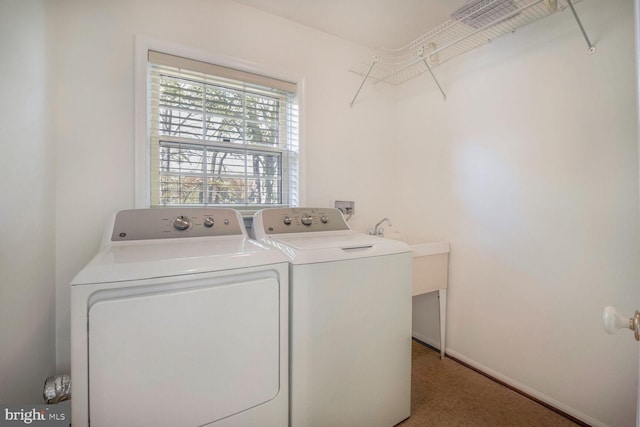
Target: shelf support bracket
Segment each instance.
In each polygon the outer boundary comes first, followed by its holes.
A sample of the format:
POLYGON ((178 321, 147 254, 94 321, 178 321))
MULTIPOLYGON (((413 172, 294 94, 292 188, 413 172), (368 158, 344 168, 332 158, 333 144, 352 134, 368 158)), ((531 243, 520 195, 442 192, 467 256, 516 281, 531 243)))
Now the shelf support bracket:
POLYGON ((590 40, 584 28, 571 0, 566 0, 566 1, 569 6, 578 25, 586 42, 588 46, 589 47, 588 52, 592 54, 596 52, 596 48, 595 47, 590 40))
POLYGON ((430 73, 432 77, 439 89, 445 101, 447 97, 445 93, 438 81, 436 77, 428 63, 427 59, 423 57, 423 61, 425 65, 430 73))
POLYGON ((370 67, 360 85, 352 100, 350 104, 351 109, 352 108, 354 103, 356 100, 364 84, 368 78, 376 63, 376 58, 374 57, 373 61, 370 67))

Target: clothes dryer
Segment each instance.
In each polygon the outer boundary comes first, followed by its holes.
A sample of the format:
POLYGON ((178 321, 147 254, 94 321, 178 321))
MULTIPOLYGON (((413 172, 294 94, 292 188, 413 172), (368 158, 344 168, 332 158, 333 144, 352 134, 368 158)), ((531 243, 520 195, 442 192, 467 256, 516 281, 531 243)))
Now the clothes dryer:
POLYGON ((260 211, 254 215, 253 231, 257 239, 279 249, 288 256, 290 265, 290 426, 297 427, 348 426, 391 427, 410 416, 411 347, 411 278, 412 260, 410 247, 402 242, 351 231, 339 210, 328 208, 274 208, 260 211))
POLYGON ((288 270, 286 256, 247 238, 241 216, 231 209, 209 208, 154 208, 119 211, 106 229, 100 251, 71 282, 71 368, 73 385, 72 426, 215 426, 288 426, 288 270))

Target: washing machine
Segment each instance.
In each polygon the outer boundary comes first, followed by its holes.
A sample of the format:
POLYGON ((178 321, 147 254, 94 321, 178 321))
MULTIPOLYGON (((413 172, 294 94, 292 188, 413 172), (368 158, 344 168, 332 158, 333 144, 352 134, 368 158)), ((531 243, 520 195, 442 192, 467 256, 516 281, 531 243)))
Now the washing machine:
POLYGON ((277 248, 287 255, 290 266, 290 425, 294 427, 310 427, 343 426, 391 427, 410 416, 411 350, 411 274, 412 264, 411 251, 406 243, 351 231, 339 210, 330 208, 274 208, 259 211, 254 215, 253 232, 258 240, 277 248))
POLYGON ((71 286, 71 372, 73 384, 72 426, 110 427, 117 426, 215 426, 288 426, 288 263, 283 254, 247 238, 241 216, 235 210, 218 208, 153 208, 120 211, 113 218, 105 231, 99 252, 73 280, 71 286))

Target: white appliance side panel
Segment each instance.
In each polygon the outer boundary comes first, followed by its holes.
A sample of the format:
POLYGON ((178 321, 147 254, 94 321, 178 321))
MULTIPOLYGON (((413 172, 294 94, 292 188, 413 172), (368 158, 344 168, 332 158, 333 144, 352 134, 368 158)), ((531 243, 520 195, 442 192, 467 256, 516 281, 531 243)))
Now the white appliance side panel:
POLYGON ((199 426, 216 421, 272 400, 279 393, 280 357, 280 291, 278 282, 274 277, 216 286, 214 280, 211 286, 108 299, 95 302, 89 309, 89 411, 91 425, 95 427, 120 425, 151 426, 199 426))
POLYGON ((411 254, 398 254, 386 256, 306 265, 292 265, 291 270, 291 390, 291 426, 347 426, 390 427, 410 416, 411 346, 411 254))

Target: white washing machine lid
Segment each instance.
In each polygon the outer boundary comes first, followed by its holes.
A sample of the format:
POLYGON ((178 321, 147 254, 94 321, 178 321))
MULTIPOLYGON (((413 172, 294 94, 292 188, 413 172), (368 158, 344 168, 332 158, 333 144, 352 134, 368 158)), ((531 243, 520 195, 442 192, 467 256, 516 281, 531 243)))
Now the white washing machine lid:
POLYGON ((71 285, 93 284, 136 280, 229 270, 287 262, 287 258, 277 251, 248 239, 241 215, 233 209, 208 207, 159 208, 122 210, 114 214, 104 230, 100 251, 72 281, 71 285))
POLYGON ((264 238, 263 242, 277 248, 284 253, 292 264, 305 264, 371 257, 411 252, 410 248, 406 243, 377 236, 373 236, 349 230, 347 231, 336 231, 272 235, 264 238))
POLYGON ((404 242, 361 233, 351 230, 340 211, 333 208, 269 208, 258 211, 254 216, 253 229, 257 239, 277 248, 286 254, 292 264, 305 264, 371 257, 410 252, 410 247, 404 242))
POLYGON ((289 261, 282 253, 243 236, 230 236, 226 237, 177 239, 166 239, 132 242, 104 247, 72 281, 71 285, 91 284, 126 281, 236 269, 280 263, 289 261))

